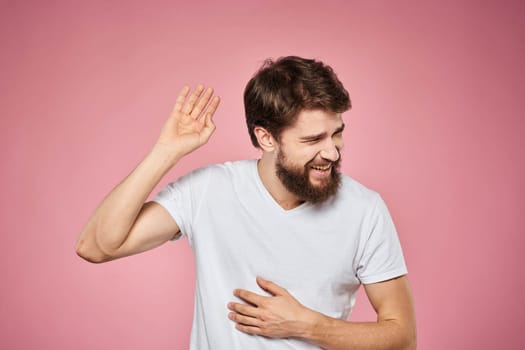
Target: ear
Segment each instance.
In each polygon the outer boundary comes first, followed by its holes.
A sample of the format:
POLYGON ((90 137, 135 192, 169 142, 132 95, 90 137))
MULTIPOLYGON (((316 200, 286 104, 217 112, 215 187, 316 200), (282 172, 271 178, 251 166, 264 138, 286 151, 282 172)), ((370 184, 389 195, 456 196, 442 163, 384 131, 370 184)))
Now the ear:
POLYGON ((266 152, 271 152, 276 149, 275 148, 277 144, 276 140, 275 139, 271 134, 271 133, 264 128, 262 127, 256 126, 254 129, 254 133, 262 150, 266 152))

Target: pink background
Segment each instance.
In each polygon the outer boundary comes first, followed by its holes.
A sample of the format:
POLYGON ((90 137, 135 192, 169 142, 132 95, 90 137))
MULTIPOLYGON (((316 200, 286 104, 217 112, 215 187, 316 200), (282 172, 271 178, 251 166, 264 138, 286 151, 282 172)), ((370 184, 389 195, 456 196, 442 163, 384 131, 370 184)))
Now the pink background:
MULTIPOLYGON (((242 99, 243 86, 265 58, 293 54, 322 59, 333 66, 350 92, 354 108, 346 116, 344 171, 382 194, 391 210, 403 244, 416 303, 420 349, 525 349, 523 264, 518 252, 525 245, 523 220, 525 167, 523 153, 525 126, 523 115, 525 43, 525 8, 521 1, 295 1, 209 2, 145 2, 120 1, 2 1, 0 9, 0 89, 1 225, 0 349, 187 349, 191 324, 194 280, 192 254, 185 240, 141 255, 103 265, 89 265, 73 253, 78 233, 101 198, 140 161, 152 145, 183 83, 213 85, 223 101, 215 119, 218 129, 208 145, 186 159, 163 180, 162 185, 196 167, 213 162, 256 157, 244 125, 242 99)), ((352 320, 374 320, 373 312, 361 292, 352 320)))

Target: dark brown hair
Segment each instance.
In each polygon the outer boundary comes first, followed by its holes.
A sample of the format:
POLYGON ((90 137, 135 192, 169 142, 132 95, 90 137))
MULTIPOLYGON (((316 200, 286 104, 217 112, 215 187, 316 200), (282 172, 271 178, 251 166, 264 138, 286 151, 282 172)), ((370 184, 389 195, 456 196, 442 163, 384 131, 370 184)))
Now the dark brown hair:
POLYGON ((268 59, 248 83, 244 92, 244 100, 246 120, 252 144, 256 147, 260 147, 253 129, 258 126, 265 128, 279 141, 281 132, 294 123, 301 110, 308 109, 320 109, 341 114, 351 108, 351 104, 348 93, 337 77, 332 68, 319 61, 293 56, 286 56, 274 61, 268 59))

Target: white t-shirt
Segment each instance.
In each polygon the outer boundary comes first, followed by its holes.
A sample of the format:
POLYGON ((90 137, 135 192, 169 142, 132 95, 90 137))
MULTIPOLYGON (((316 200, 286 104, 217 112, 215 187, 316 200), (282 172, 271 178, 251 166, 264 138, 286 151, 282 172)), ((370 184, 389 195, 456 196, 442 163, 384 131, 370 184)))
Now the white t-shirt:
POLYGON ((347 319, 354 304, 356 291, 361 283, 367 284, 386 280, 403 275, 407 272, 396 230, 381 196, 343 174, 342 185, 337 194, 326 202, 317 206, 305 203, 291 210, 285 210, 277 204, 264 186, 258 174, 256 160, 244 160, 201 168, 166 186, 154 199, 168 210, 180 228, 182 235, 188 238, 195 255, 196 280, 194 315, 190 348, 195 350, 222 349, 320 349, 314 345, 298 339, 273 339, 245 334, 235 329, 235 325, 228 317, 227 303, 235 300, 233 289, 240 288, 267 295, 256 283, 256 275, 270 280, 285 288, 305 306, 334 318, 347 319))

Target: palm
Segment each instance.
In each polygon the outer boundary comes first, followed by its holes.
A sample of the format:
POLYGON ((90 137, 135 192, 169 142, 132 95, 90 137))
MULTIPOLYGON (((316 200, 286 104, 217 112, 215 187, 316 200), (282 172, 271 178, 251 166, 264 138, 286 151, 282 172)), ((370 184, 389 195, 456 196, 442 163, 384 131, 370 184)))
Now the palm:
POLYGON ((184 154, 186 154, 206 143, 215 129, 212 119, 213 114, 217 108, 220 101, 218 97, 211 98, 213 94, 213 90, 209 88, 205 90, 202 86, 198 86, 186 102, 190 88, 186 86, 179 95, 173 110, 162 130, 158 143, 167 146, 175 148, 184 154))

